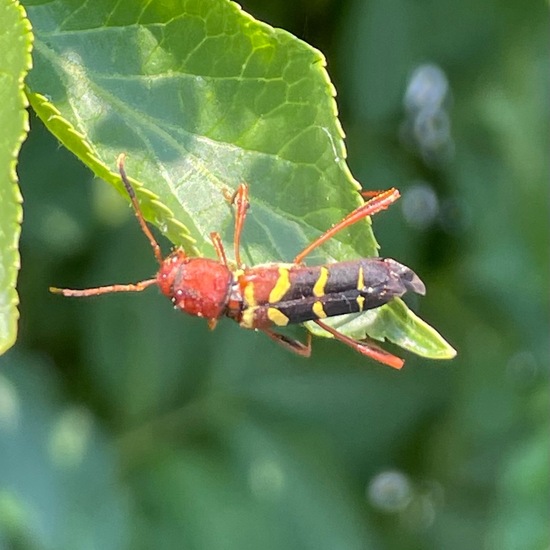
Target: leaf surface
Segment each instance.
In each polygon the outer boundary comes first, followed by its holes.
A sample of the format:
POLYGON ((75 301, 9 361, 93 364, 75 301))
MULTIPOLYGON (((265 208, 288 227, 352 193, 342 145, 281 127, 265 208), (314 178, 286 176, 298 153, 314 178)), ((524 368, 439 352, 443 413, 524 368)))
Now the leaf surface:
MULTIPOLYGON (((232 251, 233 213, 222 195, 245 180, 250 186, 252 204, 243 237, 243 258, 248 265, 277 261, 289 261, 312 240, 361 203, 357 184, 347 167, 343 133, 338 120, 333 87, 325 70, 325 59, 320 52, 286 32, 256 21, 233 3, 222 0, 186 0, 178 7, 155 2, 103 1, 82 4, 67 0, 56 0, 37 4, 28 9, 36 31, 36 63, 29 82, 31 102, 41 118, 61 142, 83 160, 95 173, 121 189, 118 176, 113 170, 118 153, 128 153, 127 172, 139 186, 138 193, 146 218, 157 226, 171 241, 199 255, 215 255, 208 236, 213 231, 220 232, 228 251, 232 251)), ((377 245, 367 220, 343 232, 309 257, 315 263, 377 255, 377 245)), ((385 317, 376 335, 382 339, 398 333, 392 329, 393 317, 385 317)), ((407 320, 413 328, 417 318, 411 315, 407 320)))

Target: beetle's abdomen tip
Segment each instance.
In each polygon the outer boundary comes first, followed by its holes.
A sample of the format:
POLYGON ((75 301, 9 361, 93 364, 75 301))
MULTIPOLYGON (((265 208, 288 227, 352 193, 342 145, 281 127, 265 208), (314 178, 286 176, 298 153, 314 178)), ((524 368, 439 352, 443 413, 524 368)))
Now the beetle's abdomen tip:
POLYGON ((409 291, 422 295, 426 295, 426 288, 424 283, 416 273, 406 266, 390 258, 386 258, 384 262, 390 265, 393 273, 398 276, 405 288, 409 291))
POLYGON ((418 275, 409 269, 408 273, 404 276, 402 276, 402 280, 404 284, 408 290, 416 293, 422 296, 426 294, 426 289, 425 285, 418 275))

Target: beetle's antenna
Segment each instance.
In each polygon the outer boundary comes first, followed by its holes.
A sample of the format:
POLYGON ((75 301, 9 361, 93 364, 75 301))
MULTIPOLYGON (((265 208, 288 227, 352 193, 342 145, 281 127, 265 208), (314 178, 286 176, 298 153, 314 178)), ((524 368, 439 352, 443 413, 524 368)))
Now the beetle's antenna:
POLYGON ((144 218, 138 201, 133 187, 129 181, 124 168, 125 154, 123 153, 119 155, 117 161, 118 169, 123 183, 133 206, 134 212, 142 230, 148 239, 153 249, 155 257, 161 266, 163 262, 163 256, 159 245, 148 226, 144 218))
POLYGON ((156 278, 142 281, 132 284, 118 284, 101 287, 91 288, 81 290, 67 289, 63 289, 55 287, 49 287, 50 292, 68 297, 80 297, 95 296, 108 293, 121 292, 139 292, 158 282, 156 278))

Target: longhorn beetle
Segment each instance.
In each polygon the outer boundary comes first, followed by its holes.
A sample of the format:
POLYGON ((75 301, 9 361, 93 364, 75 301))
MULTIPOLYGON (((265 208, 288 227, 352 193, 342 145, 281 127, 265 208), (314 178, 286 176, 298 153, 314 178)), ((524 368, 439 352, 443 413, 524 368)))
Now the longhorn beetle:
POLYGON ((135 192, 126 175, 124 167, 124 155, 120 155, 117 162, 120 175, 142 230, 148 239, 160 267, 155 277, 132 284, 118 284, 81 290, 50 288, 51 292, 71 297, 84 297, 116 292, 137 292, 155 284, 171 300, 175 307, 191 315, 205 318, 210 328, 214 328, 221 317, 226 316, 236 321, 243 328, 259 330, 284 347, 302 356, 309 357, 311 353, 311 333, 305 344, 273 330, 272 328, 312 321, 337 339, 360 353, 399 370, 405 362, 379 347, 369 339, 357 341, 338 331, 324 322, 324 318, 376 308, 409 291, 424 295, 425 285, 412 270, 392 259, 373 257, 318 266, 307 266, 302 262, 311 252, 343 229, 388 207, 399 198, 399 191, 393 188, 375 195, 315 240, 295 257, 292 263, 271 263, 248 267, 243 264, 240 254, 240 240, 249 204, 247 184, 241 183, 229 199, 235 208, 234 247, 235 266, 229 263, 220 235, 215 231, 209 235, 218 259, 188 256, 182 248, 177 248, 164 259, 159 245, 144 219, 135 192))

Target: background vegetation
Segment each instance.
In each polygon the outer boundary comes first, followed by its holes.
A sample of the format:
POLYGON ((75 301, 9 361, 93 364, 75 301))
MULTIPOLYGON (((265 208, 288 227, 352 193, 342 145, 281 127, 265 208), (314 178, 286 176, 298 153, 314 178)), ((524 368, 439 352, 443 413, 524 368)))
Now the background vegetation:
POLYGON ((144 279, 156 269, 149 249, 126 205, 58 144, 33 116, 18 170, 25 199, 22 247, 20 341, 0 362, 0 548, 237 548, 540 549, 548 547, 548 202, 547 7, 515 0, 478 2, 330 1, 248 1, 242 6, 258 18, 292 32, 325 52, 335 87, 353 175, 369 189, 397 186, 405 193, 401 204, 374 221, 383 253, 414 267, 427 283, 428 295, 413 306, 460 351, 453 362, 435 362, 410 356, 402 373, 374 364, 333 342, 317 339, 311 361, 297 359, 260 336, 223 322, 212 334, 202 322, 178 314, 155 292, 72 302, 48 294, 47 287, 70 282, 77 286, 144 279))

